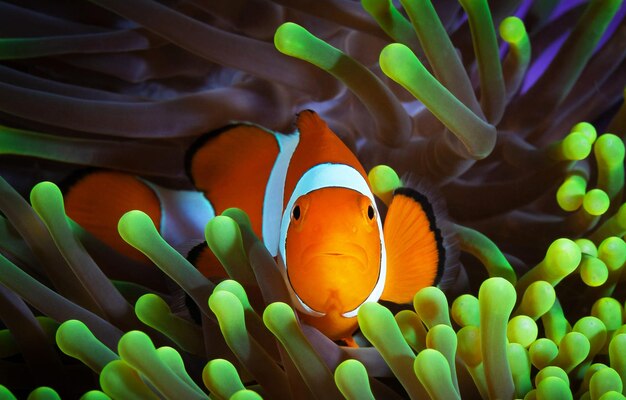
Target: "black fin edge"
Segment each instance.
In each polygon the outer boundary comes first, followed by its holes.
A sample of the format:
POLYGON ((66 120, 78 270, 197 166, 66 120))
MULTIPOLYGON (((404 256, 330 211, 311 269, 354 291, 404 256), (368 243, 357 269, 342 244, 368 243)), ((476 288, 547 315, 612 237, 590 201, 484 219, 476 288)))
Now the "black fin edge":
POLYGON ((303 114, 313 114, 323 122, 326 123, 326 121, 321 117, 319 113, 312 109, 308 108, 307 109, 303 109, 299 111, 295 114, 295 118, 292 125, 292 131, 290 134, 294 133, 298 131, 299 131, 298 124, 303 114))
POLYGON ((420 190, 406 186, 398 188, 393 192, 394 196, 401 195, 412 199, 421 205, 429 221, 429 228, 434 234, 438 252, 441 256, 438 258, 437 273, 433 285, 445 290, 453 284, 459 269, 458 264, 459 251, 458 246, 458 242, 453 224, 448 219, 443 198, 427 186, 420 190))
POLYGON ((311 109, 303 109, 295 114, 296 118, 296 123, 299 118, 300 118, 301 114, 306 113, 311 113, 315 114, 319 116, 319 114, 315 111, 311 109))
MULTIPOLYGON (((201 325, 201 313, 200 309, 192 298, 188 294, 183 291, 181 296, 184 300, 184 304, 190 317, 196 324, 201 325)), ((187 254, 186 258, 193 266, 197 268, 195 264, 203 250, 208 247, 206 241, 203 241, 193 247, 187 254)))
POLYGON ((209 247, 206 241, 202 241, 193 247, 191 249, 188 253, 186 257, 186 258, 192 265, 196 266, 195 264, 197 261, 199 257, 204 250, 204 249, 209 247))
MULTIPOLYGON (((195 153, 208 142, 222 134, 241 126, 248 126, 255 127, 269 134, 273 134, 273 132, 263 127, 253 123, 247 122, 235 122, 203 134, 197 137, 195 141, 193 141, 187 150, 185 155, 184 164, 185 173, 191 183, 195 186, 195 182, 191 173, 191 166, 195 153)), ((296 132, 292 132, 290 133, 278 133, 282 135, 290 135, 296 132)), ((313 110, 305 110, 309 112, 313 110)))
POLYGON ((197 137, 195 141, 193 141, 187 150, 185 154, 184 165, 185 172, 187 176, 195 187, 195 182, 191 173, 191 166, 193 158, 196 152, 209 141, 217 137, 223 133, 235 128, 244 124, 240 123, 232 123, 203 134, 197 137))
POLYGON ((88 176, 94 173, 101 172, 114 171, 114 170, 98 167, 86 167, 77 169, 71 172, 64 178, 59 182, 58 186, 64 196, 68 193, 70 189, 82 180, 88 176))

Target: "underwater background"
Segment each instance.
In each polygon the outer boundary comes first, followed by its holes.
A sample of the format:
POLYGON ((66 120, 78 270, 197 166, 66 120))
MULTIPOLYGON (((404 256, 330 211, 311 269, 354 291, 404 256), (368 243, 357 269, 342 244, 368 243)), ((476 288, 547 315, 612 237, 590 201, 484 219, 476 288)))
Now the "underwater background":
POLYGON ((107 0, 76 1, 0 0, 0 353, 0 398, 75 399, 221 399, 435 398, 624 399, 626 377, 625 273, 624 136, 626 132, 626 6, 617 0, 567 1, 389 0, 228 0, 107 0), (212 247, 232 279, 213 283, 162 239, 151 220, 136 210, 120 220, 120 236, 151 259, 143 263, 116 253, 66 216, 61 192, 69 176, 88 168, 105 168, 134 174, 173 190, 192 190, 184 165, 185 151, 198 136, 234 121, 249 121, 279 132, 292 132, 295 114, 304 109, 314 109, 356 154, 367 171, 380 164, 391 166, 371 179, 374 192, 383 199, 399 185, 419 182, 437 192, 445 204, 460 255, 454 280, 444 292, 432 286, 419 291, 410 306, 370 303, 359 310, 358 348, 343 347, 298 320, 276 265, 239 210, 228 210, 212 247), (201 324, 195 322, 187 308, 196 308, 201 324))

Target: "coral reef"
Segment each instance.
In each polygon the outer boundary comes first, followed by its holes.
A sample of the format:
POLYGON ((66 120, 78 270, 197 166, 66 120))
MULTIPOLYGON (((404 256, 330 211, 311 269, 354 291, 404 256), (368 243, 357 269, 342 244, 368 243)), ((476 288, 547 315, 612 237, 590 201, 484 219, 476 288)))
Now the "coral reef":
POLYGON ((134 0, 47 1, 0 1, 0 397, 37 399, 74 398, 184 399, 331 398, 432 398, 623 399, 626 392, 626 329, 624 323, 626 244, 626 206, 624 202, 624 160, 626 60, 626 6, 619 0, 562 1, 410 0, 330 0, 323 2, 281 0, 181 1, 134 0), (118 254, 65 215, 62 190, 66 177, 87 166, 133 173, 174 190, 192 189, 184 168, 184 151, 199 135, 234 121, 249 121, 287 133, 295 113, 306 108, 315 109, 353 150, 369 172, 374 193, 386 204, 392 191, 403 184, 434 188, 446 204, 460 250, 458 274, 445 288, 428 287, 416 293, 412 306, 368 303, 359 310, 358 348, 342 346, 298 320, 277 267, 241 211, 233 208, 207 223, 207 240, 232 279, 213 283, 160 235, 150 217, 138 210, 127 212, 118 223, 121 237, 151 260, 146 264, 118 254), (194 321, 188 308, 198 309, 200 324, 194 321))

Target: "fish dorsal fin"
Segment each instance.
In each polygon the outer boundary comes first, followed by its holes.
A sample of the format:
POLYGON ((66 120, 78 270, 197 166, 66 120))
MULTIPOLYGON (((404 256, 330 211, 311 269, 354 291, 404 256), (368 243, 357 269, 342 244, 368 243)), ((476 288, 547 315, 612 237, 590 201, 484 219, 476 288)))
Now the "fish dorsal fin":
POLYGON ((341 140, 336 134, 331 131, 325 121, 320 118, 318 114, 311 110, 304 110, 298 114, 296 123, 300 136, 299 144, 294 153, 287 174, 285 186, 285 194, 284 205, 288 202, 291 194, 300 179, 308 170, 317 165, 325 163, 345 164, 355 168, 366 179, 366 174, 357 158, 353 153, 341 140))
POLYGON ((245 211, 250 218, 253 230, 258 236, 262 236, 263 207, 267 183, 280 150, 278 142, 273 133, 252 124, 236 124, 225 127, 202 136, 191 146, 186 159, 186 170, 195 187, 203 193, 213 206, 217 216, 227 208, 236 207, 245 211))
POLYGON ((158 196, 149 185, 135 176, 120 172, 92 169, 81 172, 70 178, 63 184, 65 209, 68 216, 97 238, 115 250, 135 260, 143 262, 149 262, 147 257, 123 241, 118 232, 117 227, 120 217, 128 211, 136 209, 143 211, 150 216, 156 227, 160 229, 162 214, 160 201, 158 196))
POLYGON ((407 188, 400 188, 395 191, 386 216, 383 229, 387 254, 387 276, 384 290, 381 299, 398 303, 406 303, 411 301, 415 293, 421 288, 436 284, 442 275, 445 258, 442 234, 437 225, 433 207, 425 196, 415 190, 407 188))

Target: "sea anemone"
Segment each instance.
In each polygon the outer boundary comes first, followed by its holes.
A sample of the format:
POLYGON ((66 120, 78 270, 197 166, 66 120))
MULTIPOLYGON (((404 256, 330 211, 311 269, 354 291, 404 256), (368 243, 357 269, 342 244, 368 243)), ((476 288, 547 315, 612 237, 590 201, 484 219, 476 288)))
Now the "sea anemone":
POLYGON ((626 206, 624 198, 626 47, 626 8, 620 0, 559 1, 414 0, 331 0, 324 2, 249 0, 214 1, 98 0, 83 3, 33 1, 0 3, 0 321, 0 398, 186 398, 254 399, 259 398, 457 398, 618 399, 626 394, 626 329, 624 322, 626 243, 626 206), (161 236, 151 219, 141 210, 128 211, 119 221, 119 235, 151 260, 146 264, 117 253, 66 215, 62 188, 86 167, 130 173, 173 190, 194 189, 185 173, 184 154, 198 136, 234 121, 249 121, 280 132, 290 132, 294 114, 306 108, 315 109, 355 153, 368 171, 373 190, 384 204, 401 184, 430 188, 444 200, 460 253, 457 276, 450 288, 427 287, 416 293, 412 305, 366 303, 359 312, 358 348, 345 347, 298 320, 277 264, 251 229, 245 213, 232 208, 207 223, 205 239, 232 279, 211 282, 161 236))

